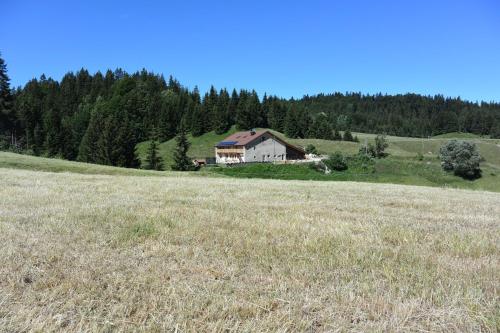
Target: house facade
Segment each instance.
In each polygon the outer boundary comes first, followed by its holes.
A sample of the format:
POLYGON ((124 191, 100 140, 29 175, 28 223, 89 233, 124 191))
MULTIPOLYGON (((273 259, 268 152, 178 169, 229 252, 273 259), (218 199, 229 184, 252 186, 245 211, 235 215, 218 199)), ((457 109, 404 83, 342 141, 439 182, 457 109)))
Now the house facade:
POLYGON ((303 149, 292 145, 277 137, 269 131, 265 130, 263 131, 252 131, 238 132, 233 134, 217 144, 215 148, 216 163, 221 164, 243 163, 256 162, 268 162, 305 159, 305 153, 303 149))

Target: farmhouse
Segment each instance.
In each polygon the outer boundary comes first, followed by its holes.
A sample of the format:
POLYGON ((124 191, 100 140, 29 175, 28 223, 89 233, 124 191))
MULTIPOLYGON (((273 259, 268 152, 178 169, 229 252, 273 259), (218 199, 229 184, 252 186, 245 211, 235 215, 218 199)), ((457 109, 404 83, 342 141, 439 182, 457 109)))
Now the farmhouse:
POLYGON ((216 163, 224 164, 256 162, 267 162, 305 159, 305 152, 303 149, 290 144, 279 138, 267 130, 257 131, 247 131, 234 133, 219 143, 215 146, 216 163))

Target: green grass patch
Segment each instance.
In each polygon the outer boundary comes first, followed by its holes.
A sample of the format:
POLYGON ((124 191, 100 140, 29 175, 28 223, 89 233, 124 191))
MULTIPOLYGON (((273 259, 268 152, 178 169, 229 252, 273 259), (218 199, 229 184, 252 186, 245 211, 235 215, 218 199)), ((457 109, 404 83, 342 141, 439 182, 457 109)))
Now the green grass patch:
POLYGON ((493 176, 490 167, 484 167, 482 178, 474 181, 465 180, 442 170, 438 158, 425 158, 421 161, 414 157, 410 158, 390 156, 384 159, 375 159, 368 163, 362 160, 352 157, 347 158, 349 169, 344 171, 334 171, 330 174, 326 174, 316 171, 309 163, 291 164, 276 164, 266 163, 246 164, 238 166, 216 168, 212 169, 213 173, 240 178, 287 179, 333 181, 350 181, 414 185, 471 189, 495 191, 500 192, 500 177, 493 176))
POLYGON ((160 233, 153 223, 149 221, 139 222, 127 225, 123 228, 119 234, 118 239, 120 243, 125 243, 139 241, 143 241, 149 238, 154 238, 160 233))

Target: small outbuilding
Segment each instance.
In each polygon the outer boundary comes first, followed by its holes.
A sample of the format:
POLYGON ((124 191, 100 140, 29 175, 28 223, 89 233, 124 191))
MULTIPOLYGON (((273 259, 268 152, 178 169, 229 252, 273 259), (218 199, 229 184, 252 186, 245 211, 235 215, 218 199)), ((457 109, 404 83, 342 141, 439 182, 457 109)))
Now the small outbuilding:
POLYGON ((292 160, 300 160, 305 159, 305 151, 301 148, 288 143, 267 130, 257 131, 252 130, 250 131, 238 132, 231 135, 216 145, 215 148, 216 163, 221 164, 260 162, 268 162, 292 160))

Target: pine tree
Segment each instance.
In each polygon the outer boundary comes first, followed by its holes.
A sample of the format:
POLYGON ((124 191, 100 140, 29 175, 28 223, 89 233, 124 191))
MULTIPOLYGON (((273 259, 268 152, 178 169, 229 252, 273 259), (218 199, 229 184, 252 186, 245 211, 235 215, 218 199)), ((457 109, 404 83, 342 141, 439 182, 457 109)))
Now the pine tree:
POLYGON ((500 139, 500 120, 499 120, 491 127, 490 132, 490 138, 495 139, 500 139))
POLYGON ((13 98, 12 93, 10 87, 10 79, 7 74, 7 68, 5 63, 0 54, 0 135, 6 134, 7 137, 12 137, 13 133, 14 121, 14 116, 12 112, 13 108, 13 98))
POLYGON ((270 127, 275 130, 280 132, 284 132, 285 122, 286 115, 287 115, 285 102, 280 101, 277 97, 268 98, 269 102, 269 109, 267 113, 268 123, 270 127))
POLYGON ((161 156, 159 154, 158 144, 159 144, 157 140, 158 139, 158 135, 157 135, 154 130, 153 132, 147 152, 146 157, 146 162, 145 169, 154 170, 160 171, 163 170, 163 160, 161 156))
POLYGON ((236 115, 240 98, 240 97, 236 89, 233 89, 231 96, 230 103, 229 101, 228 111, 229 127, 230 127, 235 124, 236 119, 236 115))
POLYGON ((311 119, 308 113, 307 109, 303 108, 299 110, 297 119, 298 135, 299 138, 306 138, 308 137, 308 133, 311 125, 311 119))
POLYGON ((297 120, 296 110, 293 104, 288 111, 285 119, 284 130, 286 136, 290 138, 298 138, 300 133, 300 130, 297 125, 298 121, 297 120))
POLYGON ((196 137, 201 135, 205 133, 204 126, 205 125, 203 111, 201 105, 197 104, 193 105, 192 115, 191 134, 196 137))
POLYGON ((94 108, 90 110, 90 119, 84 135, 81 142, 79 146, 79 151, 77 159, 78 161, 90 163, 100 163, 101 159, 99 157, 99 149, 98 142, 103 131, 104 113, 101 107, 103 103, 99 98, 94 108))
POLYGON ((118 119, 118 129, 116 138, 112 142, 111 151, 112 149, 112 165, 130 168, 140 168, 140 161, 137 156, 136 151, 136 146, 138 142, 135 135, 135 130, 127 115, 124 117, 118 119))
POLYGON ((184 124, 181 123, 176 138, 176 142, 177 146, 173 154, 174 163, 171 168, 176 171, 189 171, 194 169, 194 166, 187 154, 188 150, 189 150, 190 144, 187 138, 186 130, 185 129, 184 124))
POLYGON ((351 132, 348 129, 344 131, 343 137, 343 141, 354 141, 354 139, 351 132))
POLYGON ((216 134, 222 134, 226 132, 230 127, 229 122, 229 117, 228 113, 229 105, 230 100, 229 95, 225 89, 220 91, 217 103, 214 106, 213 111, 213 115, 214 123, 213 121, 214 130, 216 134))
POLYGON ((335 128, 334 133, 333 140, 340 141, 342 140, 342 136, 338 130, 336 129, 335 128))
POLYGON ((236 117, 236 124, 239 129, 244 130, 248 130, 257 127, 262 123, 261 114, 260 108, 261 108, 257 93, 253 91, 244 98, 242 98, 243 90, 240 94, 240 102, 238 106, 236 117))
POLYGON ((332 128, 329 122, 327 117, 324 113, 320 113, 316 118, 313 123, 312 129, 310 132, 310 137, 327 140, 332 140, 333 138, 333 133, 332 128))

